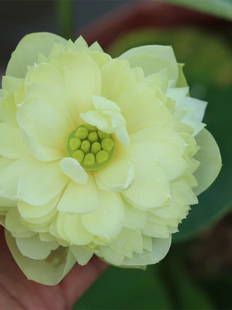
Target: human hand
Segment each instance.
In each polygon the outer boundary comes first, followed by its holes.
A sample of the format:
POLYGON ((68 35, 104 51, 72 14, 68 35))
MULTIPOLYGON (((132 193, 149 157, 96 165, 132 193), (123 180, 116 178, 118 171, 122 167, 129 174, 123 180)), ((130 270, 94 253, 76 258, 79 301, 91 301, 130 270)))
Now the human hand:
POLYGON ((63 280, 57 286, 47 286, 28 280, 27 279, 15 262, 6 244, 4 234, 4 229, 0 225, 0 247, 1 251, 0 258, 0 310, 20 310, 24 309, 43 310, 53 309, 51 310, 63 310, 70 309, 73 305, 99 276, 108 266, 108 265, 101 261, 96 257, 94 256, 87 265, 83 267, 77 264, 73 268, 63 280))

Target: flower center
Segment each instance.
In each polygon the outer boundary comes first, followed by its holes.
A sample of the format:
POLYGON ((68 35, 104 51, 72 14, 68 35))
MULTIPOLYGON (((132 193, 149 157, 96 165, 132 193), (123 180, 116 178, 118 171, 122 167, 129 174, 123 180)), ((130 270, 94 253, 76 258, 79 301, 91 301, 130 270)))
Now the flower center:
POLYGON ((109 163, 113 159, 115 152, 115 142, 113 136, 102 131, 97 129, 97 127, 86 124, 82 124, 72 131, 67 140, 66 148, 66 152, 68 156, 73 158, 77 160, 82 166, 86 170, 97 170, 103 167, 109 163))

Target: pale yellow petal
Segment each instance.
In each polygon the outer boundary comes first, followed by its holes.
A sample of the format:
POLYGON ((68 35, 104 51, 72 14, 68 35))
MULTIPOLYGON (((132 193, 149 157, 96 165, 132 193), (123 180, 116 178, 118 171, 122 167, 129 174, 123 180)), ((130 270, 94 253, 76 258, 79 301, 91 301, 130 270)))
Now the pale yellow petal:
POLYGON ((93 109, 92 95, 100 95, 101 87, 101 78, 100 71, 96 63, 86 53, 82 53, 68 54, 62 54, 55 58, 53 63, 58 66, 64 78, 66 88, 71 99, 75 107, 76 113, 86 112, 93 109))
POLYGON ((60 167, 64 174, 68 177, 75 182, 80 184, 84 184, 86 183, 88 179, 88 175, 86 171, 83 168, 78 161, 72 158, 63 158, 60 162, 60 167))
POLYGON ((147 218, 147 216, 146 212, 138 209, 134 207, 125 200, 123 200, 124 207, 124 211, 125 217, 124 225, 126 228, 135 229, 141 229, 145 226, 147 218))
POLYGON ((65 215, 64 226, 63 228, 64 232, 71 244, 79 245, 79 246, 88 244, 89 243, 93 240, 93 236, 92 235, 84 226, 82 222, 81 217, 80 215, 65 215))
POLYGON ((120 112, 120 109, 116 103, 101 96, 95 96, 97 95, 93 96, 92 97, 92 98, 95 109, 100 110, 102 111, 107 110, 118 112, 120 112))
POLYGON ((60 168, 60 162, 54 162, 56 163, 48 164, 44 165, 38 168, 34 169, 27 173, 22 176, 20 180, 18 189, 17 198, 35 206, 41 206, 47 203, 62 191, 67 184, 70 179, 64 174, 60 168))
POLYGON ((57 209, 61 212, 75 214, 83 214, 92 212, 96 210, 99 206, 99 200, 98 196, 97 187, 93 177, 90 172, 88 175, 88 181, 84 184, 77 184, 76 182, 72 181, 69 183, 58 205, 57 209))
POLYGON ((133 86, 136 82, 133 72, 129 66, 128 62, 126 61, 121 61, 117 59, 113 59, 106 64, 101 68, 102 82, 101 96, 113 101, 117 101, 118 98, 124 90, 133 86))
POLYGON ((41 241, 38 235, 38 234, 29 238, 16 238, 16 243, 18 248, 23 255, 32 259, 41 260, 47 258, 50 254, 52 250, 56 250, 59 246, 59 245, 57 241, 45 242, 41 241))
POLYGON ((130 49, 119 57, 121 59, 126 59, 129 61, 131 68, 137 67, 141 67, 147 77, 152 74, 158 72, 164 68, 167 68, 168 78, 173 81, 174 85, 176 84, 178 77, 178 66, 172 47, 168 46, 152 45, 146 45, 148 46, 143 46, 130 49))
POLYGON ((160 142, 143 142, 139 143, 133 143, 129 149, 124 149, 121 156, 128 160, 136 160, 141 163, 146 162, 153 162, 162 169, 168 180, 170 181, 180 176, 186 170, 187 164, 183 158, 180 155, 176 149, 171 145, 166 143, 160 142))
POLYGON ((9 158, 11 158, 15 159, 27 157, 29 156, 29 152, 23 142, 20 136, 20 129, 17 127, 13 127, 4 123, 0 125, 0 154, 9 158))
POLYGON ((185 88, 168 88, 166 95, 166 96, 171 98, 175 100, 177 106, 178 108, 178 104, 185 98, 189 91, 189 88, 187 87, 183 87, 185 88))
POLYGON ((140 162, 134 161, 136 178, 134 182, 130 188, 121 194, 133 205, 138 206, 145 208, 155 208, 163 205, 170 197, 170 190, 168 181, 165 175, 159 167, 154 163, 150 162, 140 162))
POLYGON ((145 83, 140 83, 133 87, 126 89, 121 95, 116 102, 121 109, 121 113, 126 121, 126 125, 128 133, 131 134, 138 131, 148 127, 157 126, 163 126, 169 123, 171 119, 171 115, 168 109, 164 105, 161 101, 156 98, 154 90, 145 83))
POLYGON ((124 257, 125 256, 115 251, 109 247, 107 246, 103 246, 100 248, 100 252, 97 253, 98 256, 103 257, 105 261, 109 263, 114 265, 119 266, 122 264, 124 257))
POLYGON ((56 250, 52 251, 50 255, 44 260, 38 260, 30 259, 22 255, 17 246, 15 240, 6 229, 5 233, 8 246, 15 260, 26 276, 29 279, 45 285, 53 286, 59 283, 71 269, 75 265, 76 261, 69 248, 60 247, 56 250))
POLYGON ((25 79, 19 78, 18 78, 10 76, 3 76, 2 79, 2 89, 8 92, 14 91, 15 90, 21 85, 24 80, 25 79))
POLYGON ((63 38, 54 34, 50 33, 42 32, 44 33, 32 33, 25 36, 23 38, 19 43, 16 48, 12 55, 7 67, 6 74, 7 75, 20 78, 24 78, 28 67, 28 65, 32 65, 37 62, 39 53, 43 54, 46 58, 48 56, 52 47, 56 43, 62 43, 66 44, 66 40, 63 38))
POLYGON ((148 236, 144 235, 142 235, 143 243, 143 245, 144 249, 151 252, 152 250, 152 238, 148 236))
POLYGON ((18 206, 17 205, 17 202, 13 200, 8 199, 3 197, 0 197, 0 208, 3 207, 9 208, 14 207, 18 206))
POLYGON ((31 158, 28 158, 24 159, 20 159, 15 161, 10 164, 9 164, 1 171, 0 176, 0 195, 7 198, 14 200, 16 199, 18 188, 19 181, 22 176, 30 171, 30 170, 41 166, 40 162, 37 161, 31 158))
POLYGON ((88 112, 80 114, 80 118, 84 120, 87 123, 93 126, 96 126, 98 129, 103 131, 107 133, 113 133, 113 128, 111 120, 111 117, 108 115, 103 114, 101 111, 88 111, 88 112))
POLYGON ((88 214, 82 215, 82 221, 86 229, 91 233, 95 235, 104 237, 109 238, 118 234, 123 227, 124 219, 124 215, 123 204, 120 196, 118 193, 99 191, 100 206, 97 210, 93 212, 88 214))
POLYGON ((94 172, 94 174, 98 187, 102 190, 110 191, 115 192, 120 192, 125 190, 129 188, 134 181, 135 180, 135 176, 134 165, 128 161, 122 160, 114 160, 114 161, 110 163, 110 164, 103 168, 94 172))
POLYGON ((200 147, 200 149, 195 156, 195 159, 201 163, 199 167, 194 174, 195 178, 197 179, 198 185, 194 190, 195 194, 198 195, 208 188, 213 182, 216 178, 220 171, 222 165, 220 152, 216 142, 211 134, 204 128, 195 138, 197 143, 200 147))
POLYGON ((59 195, 55 197, 50 201, 46 204, 42 206, 35 206, 25 203, 27 202, 19 201, 18 204, 18 210, 23 219, 34 218, 39 218, 45 216, 53 210, 56 206, 59 200, 60 196, 61 195, 59 195))
MULTIPOLYGON (((69 96, 65 87, 64 83, 44 83, 43 80, 43 74, 41 74, 41 82, 31 84, 30 83, 26 93, 26 98, 30 99, 34 99, 36 98, 49 103, 54 109, 59 111, 59 112, 69 125, 74 129, 78 124, 78 115, 76 112, 75 107, 69 96)), ((49 66, 54 70, 53 75, 60 74, 59 70, 54 66, 49 66)), ((40 68, 39 66, 35 68, 40 68)))
POLYGON ((6 229, 10 231, 12 233, 25 233, 29 231, 29 228, 22 224, 21 222, 21 218, 19 213, 17 209, 18 208, 11 208, 7 214, 6 216, 5 225, 6 229))
POLYGON ((59 110, 55 108, 47 101, 42 98, 29 96, 31 97, 26 98, 24 102, 20 106, 17 113, 17 120, 20 127, 24 130, 32 137, 36 140, 43 144, 53 147, 61 149, 65 148, 67 138, 72 129, 73 129, 67 121, 59 110))
POLYGON ((12 91, 8 93, 2 101, 2 112, 4 116, 4 121, 8 124, 15 127, 19 127, 18 126, 16 118, 16 114, 17 108, 15 102, 14 96, 14 92, 12 91))
POLYGON ((150 237, 159 238, 169 238, 170 233, 169 232, 167 225, 158 224, 147 221, 146 225, 145 226, 142 230, 142 233, 150 237))
POLYGON ((122 264, 127 267, 132 266, 141 266, 155 264, 162 260, 165 257, 169 250, 171 243, 171 237, 166 239, 153 238, 152 241, 152 251, 143 251, 145 252, 141 254, 139 253, 134 253, 134 254, 132 259, 128 258, 124 259, 122 264))
POLYGON ((24 144, 27 148, 30 153, 37 159, 40 161, 51 161, 60 159, 65 157, 66 155, 65 150, 63 150, 51 147, 44 145, 37 141, 33 138, 28 135, 25 131, 21 129, 20 131, 20 135, 22 140, 24 144))
POLYGON ((176 132, 172 129, 167 127, 149 127, 151 128, 146 128, 142 130, 132 134, 130 136, 131 143, 134 143, 139 142, 137 143, 146 142, 161 142, 169 144, 175 147, 178 152, 179 152, 182 156, 187 146, 186 144, 182 137, 176 132))
POLYGON ((79 265, 83 266, 87 264, 93 255, 93 252, 92 252, 88 250, 83 247, 71 245, 73 246, 70 247, 71 251, 75 257, 79 265))

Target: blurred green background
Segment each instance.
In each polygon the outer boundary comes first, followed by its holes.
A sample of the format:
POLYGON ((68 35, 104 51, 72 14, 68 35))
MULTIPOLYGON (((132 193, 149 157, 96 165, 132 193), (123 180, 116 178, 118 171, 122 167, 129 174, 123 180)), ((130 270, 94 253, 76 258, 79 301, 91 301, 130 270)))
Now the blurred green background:
POLYGON ((110 1, 97 0, 77 1, 62 0, 58 1, 1 1, 1 17, 0 24, 4 30, 0 35, 1 42, 5 42, 0 49, 0 73, 4 71, 11 52, 19 40, 27 33, 37 31, 51 31, 69 38, 83 32, 84 36, 98 39, 98 33, 94 34, 99 25, 105 20, 101 26, 103 35, 111 21, 116 20, 121 29, 119 34, 113 25, 112 37, 110 41, 104 40, 104 47, 111 56, 116 57, 132 47, 149 44, 173 45, 178 62, 186 64, 184 70, 190 89, 191 96, 209 102, 204 122, 217 141, 222 154, 223 168, 216 182, 204 193, 199 198, 200 203, 192 208, 186 220, 180 225, 178 233, 174 235, 171 250, 165 259, 157 265, 148 267, 146 271, 111 267, 102 275, 76 304, 72 310, 92 309, 232 309, 231 289, 232 285, 232 124, 232 0, 192 0, 142 1, 110 1), (152 14, 153 20, 162 18, 162 23, 139 24, 140 18, 147 18, 137 13, 148 3, 154 2, 152 14), (188 19, 190 9, 205 13, 196 13, 189 23, 188 19), (161 16, 155 4, 164 5, 161 16), (172 4, 178 3, 179 7, 165 5, 165 1, 172 4), (24 13, 18 17, 18 8, 24 13), (187 7, 186 17, 183 7, 187 7), (128 17, 134 14, 134 20, 128 17), (119 10, 115 16, 114 10, 119 10), (14 2, 14 10, 11 9, 14 2))

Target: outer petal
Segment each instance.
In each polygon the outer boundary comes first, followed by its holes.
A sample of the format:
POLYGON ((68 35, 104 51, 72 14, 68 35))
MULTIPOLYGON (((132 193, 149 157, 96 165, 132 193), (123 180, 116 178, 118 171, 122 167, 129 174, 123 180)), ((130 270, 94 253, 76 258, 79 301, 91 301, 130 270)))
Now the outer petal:
POLYGON ((86 183, 88 179, 88 175, 81 165, 80 165, 78 161, 72 158, 63 158, 60 162, 60 167, 64 174, 70 178, 75 182, 77 183, 84 184, 86 183))
MULTIPOLYGON (((59 216, 64 217, 63 227, 60 229, 63 229, 63 232, 67 238, 72 244, 81 245, 85 245, 89 243, 93 240, 93 236, 92 235, 83 225, 80 215, 67 215, 59 214, 59 216)), ((58 228, 57 226, 58 230, 59 232, 59 226, 58 228)))
POLYGON ((198 195, 207 189, 213 182, 216 178, 220 171, 222 165, 221 160, 220 152, 216 142, 211 134, 204 128, 195 138, 198 144, 201 148, 195 156, 195 160, 196 158, 201 163, 199 167, 194 174, 195 178, 197 179, 198 185, 194 190, 195 194, 198 195))
POLYGON ((64 77, 65 86, 74 105, 77 113, 85 112, 93 109, 92 95, 100 95, 101 87, 101 78, 100 71, 96 63, 85 53, 77 53, 75 54, 61 54, 54 60, 54 64, 58 66, 60 70, 64 77))
POLYGON ((129 66, 128 62, 123 62, 117 59, 113 59, 106 64, 101 68, 102 81, 102 85, 101 96, 113 101, 117 101, 117 99, 125 89, 132 87, 136 82, 133 72, 129 66))
POLYGON ((183 173, 187 166, 186 162, 180 155, 177 150, 173 146, 166 143, 158 142, 143 142, 139 143, 133 143, 129 149, 125 148, 123 153, 121 156, 129 160, 135 159, 141 163, 146 162, 153 162, 162 169, 168 180, 170 181, 178 177, 183 173))
POLYGON ((32 259, 42 260, 48 257, 50 254, 52 250, 56 250, 59 246, 58 242, 56 240, 49 242, 45 242, 41 241, 38 234, 29 238, 16 238, 16 243, 18 248, 23 255, 32 259))
POLYGON ((40 99, 47 102, 55 109, 59 111, 59 112, 70 126, 74 129, 78 124, 78 115, 76 114, 75 107, 73 103, 70 99, 65 87, 63 80, 59 81, 62 77, 59 71, 56 67, 48 64, 46 68, 44 63, 42 67, 39 65, 32 69, 31 77, 27 80, 38 81, 39 82, 33 83, 29 82, 29 86, 26 93, 26 98, 31 99, 35 98, 40 99), (47 76, 50 77, 50 82, 45 83, 46 79, 43 79, 43 76, 47 76), (56 78, 52 78, 53 74, 56 78), (54 82, 58 79, 57 83, 54 82))
POLYGON ((73 244, 70 248, 77 261, 79 265, 83 266, 87 264, 93 255, 93 252, 92 252, 88 250, 83 247, 77 246, 73 246, 73 244))
POLYGON ((167 124, 171 119, 171 115, 169 111, 156 97, 153 89, 149 87, 146 83, 140 83, 135 86, 125 90, 125 92, 121 94, 117 101, 118 106, 121 108, 121 113, 126 120, 126 124, 127 130, 130 134, 148 127, 155 126, 162 126, 167 124))
POLYGON ((136 178, 134 182, 130 188, 121 194, 133 205, 145 208, 153 208, 161 206, 165 203, 170 196, 170 190, 168 181, 166 177, 162 171, 155 163, 149 162, 144 162, 132 161, 135 165, 135 170, 136 178))
POLYGON ((174 80, 174 84, 176 84, 178 77, 178 66, 172 47, 168 46, 150 45, 146 46, 143 46, 130 49, 119 57, 121 59, 126 59, 129 61, 131 68, 137 67, 141 67, 143 70, 146 76, 156 73, 160 71, 164 68, 167 68, 168 76, 170 80, 174 80))
POLYGON ((25 131, 21 129, 20 132, 20 136, 28 150, 34 157, 40 161, 51 161, 60 159, 65 157, 66 155, 65 150, 58 149, 44 145, 29 136, 25 131))
POLYGON ((181 122, 190 126, 194 128, 195 129, 193 135, 194 136, 196 136, 205 126, 204 122, 203 124, 202 122, 207 104, 206 102, 196 99, 188 97, 185 97, 179 104, 177 108, 178 109, 183 111, 187 111, 186 115, 181 119, 181 122))
POLYGON ((52 106, 49 102, 41 98, 37 97, 28 97, 26 96, 25 100, 19 108, 17 114, 17 120, 20 127, 24 130, 32 137, 41 143, 49 146, 57 148, 64 149, 66 142, 67 137, 73 128, 70 126, 60 111, 52 106))
POLYGON ((18 208, 11 208, 9 212, 8 212, 6 216, 5 225, 6 229, 12 233, 20 234, 25 233, 29 231, 29 228, 22 224, 21 222, 21 218, 19 213, 17 209, 18 208))
POLYGON ((17 202, 3 197, 0 197, 0 207, 10 207, 8 208, 13 207, 17 207, 17 202))
POLYGON ((97 189, 94 179, 90 172, 88 175, 88 181, 84 184, 78 184, 73 181, 70 182, 65 191, 58 205, 57 209, 61 212, 75 214, 83 214, 92 212, 96 210, 99 206, 99 201, 97 189))
POLYGON ((124 218, 123 204, 119 194, 117 193, 110 193, 103 191, 99 191, 100 204, 99 208, 95 211, 91 213, 82 216, 82 221, 86 229, 93 234, 99 236, 109 238, 119 233, 123 226, 124 218))
POLYGON ((188 87, 184 87, 182 88, 168 88, 166 95, 168 97, 170 97, 175 100, 177 107, 179 103, 185 98, 188 93, 189 89, 188 87))
POLYGON ((65 276, 69 272, 76 262, 76 260, 68 248, 60 247, 56 250, 51 253, 45 260, 38 260, 30 259, 22 255, 18 249, 15 239, 11 235, 7 230, 5 230, 6 240, 12 254, 17 263, 24 273, 28 279, 32 280, 45 285, 50 285, 52 286, 58 284, 65 276))
POLYGON ((59 162, 56 162, 52 164, 47 164, 33 170, 23 175, 20 180, 18 189, 17 198, 35 206, 41 206, 47 203, 62 191, 67 184, 70 179, 60 170, 59 162))
POLYGON ((130 204, 127 201, 123 200, 124 207, 125 219, 124 225, 126 228, 133 229, 141 229, 145 226, 147 218, 147 216, 146 211, 143 211, 138 209, 134 207, 130 204))
POLYGON ((14 127, 18 127, 17 121, 16 118, 16 111, 17 109, 14 97, 14 93, 12 90, 11 92, 6 95, 6 96, 2 101, 2 111, 4 119, 5 122, 14 127))
POLYGON ((125 257, 123 261, 122 265, 129 266, 141 266, 155 264, 162 260, 165 257, 169 250, 171 243, 171 238, 165 239, 161 239, 153 238, 152 241, 152 252, 148 251, 145 250, 143 254, 138 253, 134 253, 133 257, 132 259, 128 258, 125 257))
POLYGON ((19 201, 18 204, 18 209, 21 216, 25 219, 36 218, 40 218, 47 215, 48 214, 56 207, 60 197, 60 195, 58 195, 46 204, 42 206, 37 207, 32 205, 30 205, 22 201, 19 201))
POLYGON ((20 136, 20 129, 17 127, 12 127, 5 124, 0 124, 0 154, 6 157, 11 158, 17 159, 20 158, 27 157, 30 155, 20 136))
POLYGON ((151 142, 161 142, 169 144, 175 147, 178 152, 182 155, 183 155, 187 145, 183 139, 177 132, 170 128, 166 127, 149 127, 151 128, 146 128, 131 135, 130 134, 131 145, 132 143, 151 142))
POLYGON ((18 186, 20 178, 26 173, 27 173, 32 169, 39 167, 41 167, 41 164, 37 161, 31 158, 27 158, 25 159, 20 159, 11 163, 2 170, 0 174, 0 195, 7 198, 14 200, 16 199, 17 192, 18 190, 18 186))
POLYGON ((2 89, 8 91, 6 92, 15 91, 24 81, 24 79, 20 78, 16 78, 11 76, 3 76, 2 79, 2 89))
POLYGON ((135 176, 134 165, 128 161, 122 160, 114 160, 114 161, 104 168, 94 172, 94 174, 98 187, 102 190, 117 192, 123 191, 129 188, 134 181, 135 180, 135 176))
POLYGON ((62 43, 66 44, 66 40, 61 37, 54 34, 48 33, 31 33, 33 34, 26 35, 19 43, 12 55, 7 67, 6 74, 11 76, 20 78, 24 78, 27 70, 28 65, 32 65, 37 62, 39 53, 42 53, 45 57, 49 57, 48 56, 52 47, 56 43, 62 43))

